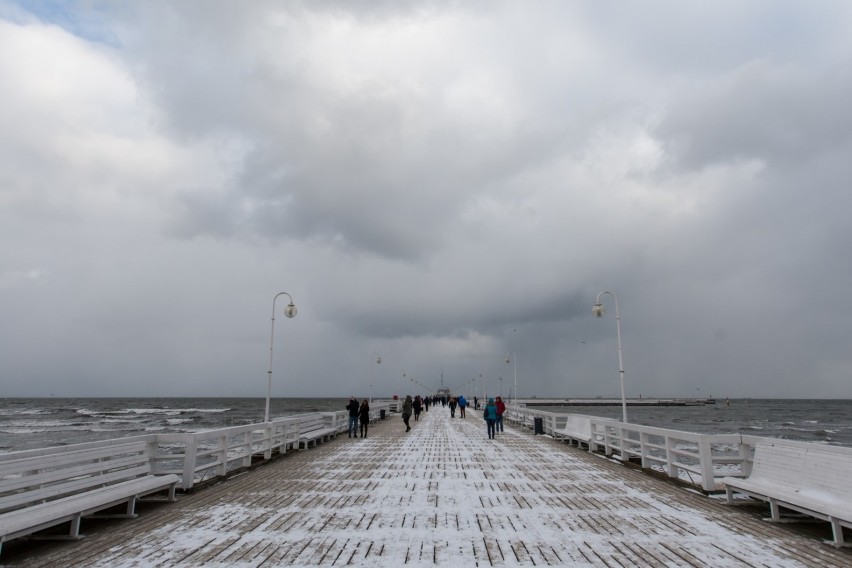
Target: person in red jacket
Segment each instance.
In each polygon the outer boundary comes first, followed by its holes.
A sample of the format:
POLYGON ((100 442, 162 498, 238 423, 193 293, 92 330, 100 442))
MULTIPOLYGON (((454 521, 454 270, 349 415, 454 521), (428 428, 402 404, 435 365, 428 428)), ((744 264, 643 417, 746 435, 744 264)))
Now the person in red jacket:
POLYGON ((496 399, 497 414, 496 427, 496 431, 500 432, 504 432, 503 423, 503 415, 506 409, 505 403, 504 403, 499 395, 496 399))

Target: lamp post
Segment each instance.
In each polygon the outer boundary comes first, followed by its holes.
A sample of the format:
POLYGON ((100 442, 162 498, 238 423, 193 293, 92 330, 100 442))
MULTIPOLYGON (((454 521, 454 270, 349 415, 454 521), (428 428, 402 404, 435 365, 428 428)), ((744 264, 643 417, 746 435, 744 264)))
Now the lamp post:
POLYGON ((273 298, 271 325, 270 346, 269 353, 268 384, 265 409, 264 423, 269 421, 270 400, 271 396, 272 373, 274 329, 275 319, 275 304, 278 297, 282 295, 287 295, 291 302, 285 307, 284 312, 285 316, 289 318, 295 317, 297 313, 297 309, 293 302, 292 298, 287 292, 280 292, 273 298))
POLYGON ((508 364, 512 362, 514 363, 514 397, 509 397, 511 398, 511 402, 515 402, 518 396, 517 389, 517 366, 516 355, 514 351, 507 353, 506 362, 508 364))
POLYGON ((620 327, 621 320, 617 295, 613 292, 606 290, 598 294, 593 310, 594 315, 599 318, 604 316, 605 310, 601 302, 601 295, 608 294, 614 298, 616 311, 617 337, 619 368, 621 392, 623 416, 623 422, 628 423, 625 393, 622 349, 620 327))
POLYGON ((370 385, 369 400, 369 404, 372 405, 373 376, 373 363, 377 364, 381 364, 382 360, 381 355, 375 352, 371 355, 375 358, 371 358, 370 371, 370 385))

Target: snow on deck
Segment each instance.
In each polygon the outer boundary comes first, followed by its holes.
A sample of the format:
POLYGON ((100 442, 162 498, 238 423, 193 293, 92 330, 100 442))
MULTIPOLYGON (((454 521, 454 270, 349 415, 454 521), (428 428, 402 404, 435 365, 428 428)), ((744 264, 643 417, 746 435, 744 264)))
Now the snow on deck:
POLYGON ((730 507, 594 455, 509 426, 494 440, 488 440, 480 413, 470 410, 466 419, 450 418, 448 410, 440 407, 422 415, 408 434, 397 415, 373 427, 367 439, 349 439, 344 435, 317 448, 293 454, 219 484, 181 497, 177 503, 143 510, 139 518, 98 528, 84 541, 60 544, 19 561, 27 566, 80 565, 116 568, 142 566, 401 566, 405 565, 484 566, 548 565, 569 566, 852 566, 852 555, 730 507))

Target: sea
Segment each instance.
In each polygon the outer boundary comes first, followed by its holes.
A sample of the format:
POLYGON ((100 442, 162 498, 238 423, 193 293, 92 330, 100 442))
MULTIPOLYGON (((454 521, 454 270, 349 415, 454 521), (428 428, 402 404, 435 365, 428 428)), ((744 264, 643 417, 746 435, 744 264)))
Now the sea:
MULTIPOLYGON (((0 400, 0 453, 154 433, 175 432, 195 432, 262 422, 265 408, 264 398, 6 398, 0 400)), ((732 399, 701 406, 628 406, 628 421, 633 423, 691 432, 713 434, 744 434, 852 447, 852 400, 756 399, 732 399)), ((269 416, 276 417, 319 411, 343 410, 349 400, 342 398, 296 398, 292 399, 271 399, 269 416)), ((621 419, 621 406, 571 407, 549 408, 554 411, 621 419)))

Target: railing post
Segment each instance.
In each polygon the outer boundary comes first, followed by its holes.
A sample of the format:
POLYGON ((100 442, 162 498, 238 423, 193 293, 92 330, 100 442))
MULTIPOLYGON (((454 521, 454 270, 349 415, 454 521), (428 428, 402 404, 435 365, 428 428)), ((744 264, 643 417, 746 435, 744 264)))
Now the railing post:
POLYGON ((197 455, 197 441, 195 436, 191 435, 186 438, 185 442, 183 472, 181 483, 181 487, 185 492, 193 487, 195 470, 197 455))
POLYGON ((646 456, 646 451, 648 451, 646 447, 647 438, 647 434, 643 432, 640 432, 640 437, 639 441, 641 458, 641 467, 645 469, 649 468, 649 461, 646 456))
POLYGON ((715 490, 716 486, 714 474, 714 466, 712 454, 712 445, 710 439, 707 435, 701 435, 699 443, 699 451, 700 467, 702 474, 702 488, 706 491, 711 491, 715 490))
POLYGON ((666 464, 666 468, 668 476, 672 478, 678 478, 678 469, 675 463, 673 451, 673 444, 672 440, 670 436, 666 435, 665 440, 666 464))
POLYGON ((159 444, 155 436, 152 441, 147 442, 147 450, 149 461, 149 467, 152 474, 157 474, 158 460, 156 460, 158 454, 159 444))
POLYGON ((625 441, 626 437, 625 435, 625 431, 622 425, 617 426, 618 438, 618 442, 620 455, 619 458, 621 461, 625 462, 629 461, 627 453, 625 451, 625 441))
POLYGON ((263 433, 264 438, 263 445, 263 455, 265 460, 271 459, 274 442, 273 438, 275 429, 272 422, 264 424, 263 433))
POLYGON ((218 476, 224 477, 227 472, 228 435, 219 436, 217 447, 218 452, 216 452, 219 463, 216 469, 218 476))
POLYGON ((246 454, 242 461, 243 467, 250 467, 252 459, 253 453, 253 446, 252 431, 246 431, 244 435, 244 445, 246 454))
POLYGON ((741 436, 741 441, 739 445, 739 455, 741 459, 741 472, 744 477, 750 476, 752 471, 753 463, 754 450, 753 446, 744 442, 741 436))

